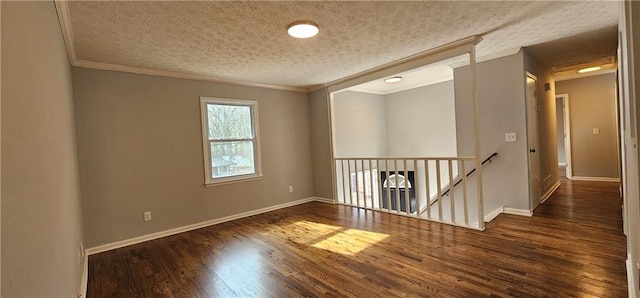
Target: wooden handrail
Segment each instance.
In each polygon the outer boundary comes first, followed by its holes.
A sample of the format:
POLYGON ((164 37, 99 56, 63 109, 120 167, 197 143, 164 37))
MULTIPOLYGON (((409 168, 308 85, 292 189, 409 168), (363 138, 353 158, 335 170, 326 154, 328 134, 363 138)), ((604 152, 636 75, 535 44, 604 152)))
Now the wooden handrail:
MULTIPOLYGON (((454 183, 453 187, 449 186, 446 191, 443 192, 441 196, 443 196, 448 195, 449 191, 453 188, 455 188, 458 184, 462 182, 462 178, 458 178, 456 182, 454 183)), ((495 152, 488 157, 482 162, 482 165, 486 164, 487 162, 491 162, 492 159, 498 155, 498 154, 499 153, 495 152)), ((469 171, 466 175, 466 177, 468 177, 476 171, 476 170, 475 166, 473 169, 469 171)), ((437 199, 432 203, 431 202, 432 206, 437 200, 437 199)))

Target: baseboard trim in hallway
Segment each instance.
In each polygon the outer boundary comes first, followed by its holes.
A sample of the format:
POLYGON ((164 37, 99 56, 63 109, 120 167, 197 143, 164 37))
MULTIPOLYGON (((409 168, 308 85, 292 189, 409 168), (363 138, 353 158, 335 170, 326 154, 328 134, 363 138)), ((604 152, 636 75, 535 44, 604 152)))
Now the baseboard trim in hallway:
POLYGON ((512 208, 504 207, 503 213, 507 214, 523 216, 530 217, 533 215, 533 212, 529 210, 512 208))
POLYGON ((618 178, 604 177, 594 177, 576 176, 572 176, 570 180, 587 181, 606 182, 620 182, 620 179, 618 178))
POLYGON ((85 298, 87 293, 88 279, 88 255, 85 253, 82 266, 82 274, 79 292, 78 294, 78 298, 85 298))
POLYGON ((543 204, 558 188, 561 184, 561 182, 557 180, 553 187, 550 188, 544 195, 541 199, 541 202, 539 203, 543 204))
POLYGON ((522 216, 530 217, 534 214, 531 211, 523 209, 519 209, 506 207, 503 206, 496 209, 490 213, 486 215, 484 219, 486 223, 487 222, 491 222, 494 219, 499 215, 505 213, 503 214, 508 214, 522 216))

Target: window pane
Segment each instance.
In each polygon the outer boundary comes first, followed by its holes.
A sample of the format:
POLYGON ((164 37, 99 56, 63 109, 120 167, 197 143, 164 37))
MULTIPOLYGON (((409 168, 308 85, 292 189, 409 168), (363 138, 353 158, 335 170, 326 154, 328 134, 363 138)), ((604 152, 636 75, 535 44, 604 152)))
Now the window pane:
POLYGON ((208 122, 208 136, 210 140, 239 139, 253 139, 251 113, 251 106, 244 106, 217 104, 207 104, 208 122))
POLYGON ((218 178, 240 175, 255 174, 253 145, 253 141, 241 141, 239 142, 211 142, 210 144, 212 161, 212 178, 218 178))

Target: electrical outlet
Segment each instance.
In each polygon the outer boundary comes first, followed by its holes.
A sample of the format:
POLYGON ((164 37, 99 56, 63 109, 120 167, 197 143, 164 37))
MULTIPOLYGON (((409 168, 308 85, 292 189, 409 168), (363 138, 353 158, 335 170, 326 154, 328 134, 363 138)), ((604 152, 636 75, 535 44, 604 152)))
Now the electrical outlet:
POLYGON ((150 221, 152 220, 152 216, 150 211, 147 211, 143 213, 144 221, 147 222, 145 221, 150 221))
POLYGON ((600 134, 600 129, 598 128, 593 128, 592 132, 595 136, 596 135, 600 134))
POLYGON ((289 193, 293 193, 294 189, 293 186, 289 186, 288 189, 289 193))
POLYGON ((505 141, 508 142, 516 142, 517 140, 517 134, 514 132, 510 132, 512 133, 506 133, 505 136, 505 141))

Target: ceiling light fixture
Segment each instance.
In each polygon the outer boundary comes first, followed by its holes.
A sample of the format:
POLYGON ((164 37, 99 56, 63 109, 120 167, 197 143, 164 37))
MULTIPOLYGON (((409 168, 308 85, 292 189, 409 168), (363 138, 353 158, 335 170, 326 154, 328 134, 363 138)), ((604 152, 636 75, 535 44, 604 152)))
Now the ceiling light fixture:
POLYGON ((398 82, 402 80, 402 77, 398 76, 394 77, 388 78, 384 80, 387 83, 393 83, 398 82))
POLYGON ((297 38, 309 38, 314 36, 318 34, 319 30, 318 25, 312 22, 306 21, 302 21, 300 22, 296 22, 289 25, 287 31, 290 36, 297 38))
POLYGON ((596 71, 601 69, 601 66, 593 66, 595 67, 591 67, 583 68, 578 70, 578 73, 584 73, 596 71))

